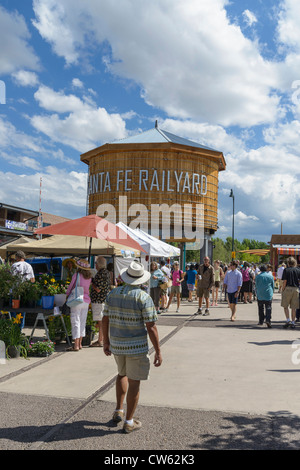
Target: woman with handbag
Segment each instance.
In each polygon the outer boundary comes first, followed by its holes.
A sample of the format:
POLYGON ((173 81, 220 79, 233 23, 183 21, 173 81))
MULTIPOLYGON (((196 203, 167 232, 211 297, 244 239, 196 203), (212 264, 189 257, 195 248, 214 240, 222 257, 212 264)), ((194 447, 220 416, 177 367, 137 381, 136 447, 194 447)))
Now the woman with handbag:
POLYGON ((69 305, 71 309, 70 315, 72 331, 72 335, 74 342, 73 348, 69 348, 70 351, 79 351, 82 347, 82 339, 85 335, 85 329, 88 310, 90 302, 90 295, 89 291, 91 282, 92 274, 90 264, 85 260, 78 259, 76 263, 77 272, 73 276, 66 293, 67 297, 67 305, 68 303, 68 297, 74 297, 74 304, 69 305), (74 291, 76 292, 77 298, 75 298, 74 291))

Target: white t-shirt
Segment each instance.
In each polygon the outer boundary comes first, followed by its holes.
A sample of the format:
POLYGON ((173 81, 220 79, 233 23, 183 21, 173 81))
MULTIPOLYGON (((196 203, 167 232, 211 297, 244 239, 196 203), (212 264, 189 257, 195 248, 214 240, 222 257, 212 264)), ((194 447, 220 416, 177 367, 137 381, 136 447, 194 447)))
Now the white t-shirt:
POLYGON ((282 278, 282 274, 285 268, 282 266, 278 268, 277 274, 277 278, 281 280, 282 278))
POLYGON ((18 273, 22 275, 24 280, 29 280, 35 277, 34 274, 32 266, 28 263, 24 261, 20 261, 15 263, 12 265, 12 272, 14 273, 18 273))

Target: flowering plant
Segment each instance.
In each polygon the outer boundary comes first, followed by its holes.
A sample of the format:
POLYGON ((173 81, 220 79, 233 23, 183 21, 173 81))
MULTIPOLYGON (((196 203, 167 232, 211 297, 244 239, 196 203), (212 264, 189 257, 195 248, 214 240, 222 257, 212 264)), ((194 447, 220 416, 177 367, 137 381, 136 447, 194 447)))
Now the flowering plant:
POLYGON ((57 293, 56 282, 55 278, 51 275, 45 274, 43 274, 39 276, 38 280, 42 294, 43 295, 54 295, 57 293))
POLYGON ((20 352, 21 355, 26 358, 27 356, 27 349, 28 341, 24 334, 21 333, 20 325, 22 317, 22 312, 14 318, 8 319, 10 318, 0 318, 0 339, 5 343, 6 349, 6 353, 8 356, 8 347, 12 346, 16 347, 20 352))
POLYGON ((64 281, 60 280, 56 280, 53 275, 45 274, 41 274, 38 278, 38 283, 39 283, 42 294, 43 295, 65 294, 66 290, 66 286, 64 281))
POLYGON ((46 340, 42 341, 38 341, 29 345, 28 351, 28 355, 31 356, 46 356, 51 355, 54 351, 55 353, 55 345, 52 341, 46 340))

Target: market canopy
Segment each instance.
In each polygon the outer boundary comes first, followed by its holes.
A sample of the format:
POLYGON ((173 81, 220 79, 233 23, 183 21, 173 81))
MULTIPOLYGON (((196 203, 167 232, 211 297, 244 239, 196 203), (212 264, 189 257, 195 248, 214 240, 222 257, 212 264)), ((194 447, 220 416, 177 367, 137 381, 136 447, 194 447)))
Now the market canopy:
POLYGON ((93 239, 92 247, 90 247, 90 241, 89 237, 66 235, 53 235, 53 236, 40 240, 36 240, 21 244, 11 244, 7 250, 7 252, 12 253, 22 249, 26 254, 52 257, 59 256, 88 256, 90 249, 91 255, 103 255, 130 256, 139 257, 141 252, 117 243, 110 242, 106 240, 98 239, 93 239))
POLYGON ((176 256, 180 256, 181 250, 154 237, 143 231, 139 229, 133 229, 127 226, 124 223, 120 222, 115 225, 120 227, 123 231, 127 233, 135 240, 139 243, 139 244, 150 257, 165 257, 167 258, 176 256))
POLYGON ((237 252, 241 253, 245 253, 254 255, 263 256, 269 253, 270 253, 270 249, 251 249, 247 250, 237 250, 237 252))
POLYGON ((61 235, 82 236, 80 237, 89 238, 90 245, 90 249, 88 253, 89 258, 92 253, 92 245, 94 241, 99 239, 107 242, 114 243, 124 246, 128 249, 141 251, 142 249, 140 245, 125 232, 121 228, 105 219, 100 217, 95 214, 90 214, 90 215, 56 224, 37 229, 34 233, 38 234, 61 235))
POLYGON ((20 237, 12 241, 6 243, 0 246, 0 254, 1 258, 5 259, 9 250, 10 246, 17 244, 19 245, 31 242, 34 239, 24 236, 22 237, 20 237))
POLYGON ((272 248, 277 249, 278 254, 281 255, 288 255, 293 256, 300 255, 300 245, 276 245, 276 244, 272 246, 274 247, 272 248))

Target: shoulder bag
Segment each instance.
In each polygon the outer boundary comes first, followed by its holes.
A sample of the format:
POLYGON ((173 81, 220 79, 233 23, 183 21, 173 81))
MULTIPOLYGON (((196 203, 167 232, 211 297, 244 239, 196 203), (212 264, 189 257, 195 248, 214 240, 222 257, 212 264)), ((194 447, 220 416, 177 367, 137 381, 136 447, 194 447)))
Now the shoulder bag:
POLYGON ((79 286, 78 286, 80 274, 78 272, 77 276, 75 288, 72 290, 66 302, 67 306, 70 307, 74 307, 78 305, 79 304, 83 303, 84 292, 84 288, 79 286))

